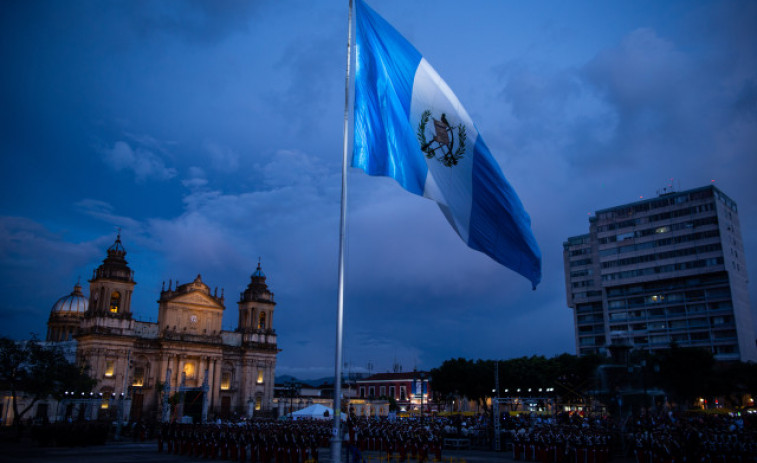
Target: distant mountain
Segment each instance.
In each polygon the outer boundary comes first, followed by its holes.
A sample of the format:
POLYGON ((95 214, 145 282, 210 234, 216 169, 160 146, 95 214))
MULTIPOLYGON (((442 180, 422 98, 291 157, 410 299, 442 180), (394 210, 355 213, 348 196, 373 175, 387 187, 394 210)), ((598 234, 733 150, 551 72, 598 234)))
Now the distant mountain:
POLYGON ((308 379, 302 380, 290 375, 275 376, 275 384, 284 384, 288 382, 293 382, 310 385, 310 386, 315 387, 319 386, 325 383, 333 384, 333 377, 325 377, 317 379, 308 379))

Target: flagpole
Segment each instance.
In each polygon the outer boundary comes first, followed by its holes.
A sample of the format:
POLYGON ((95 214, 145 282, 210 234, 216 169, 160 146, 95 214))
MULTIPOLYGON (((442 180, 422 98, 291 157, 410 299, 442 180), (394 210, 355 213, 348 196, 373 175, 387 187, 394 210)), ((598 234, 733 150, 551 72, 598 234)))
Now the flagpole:
POLYGON ((339 463, 341 459, 342 436, 341 427, 341 394, 342 360, 343 318, 344 294, 344 275, 346 219, 347 177, 349 121, 349 92, 350 80, 352 29, 352 20, 353 0, 349 0, 348 27, 347 59, 345 83, 345 99, 343 137, 343 151, 341 205, 339 242, 338 281, 338 296, 336 330, 334 406, 333 427, 331 442, 331 462, 339 463))

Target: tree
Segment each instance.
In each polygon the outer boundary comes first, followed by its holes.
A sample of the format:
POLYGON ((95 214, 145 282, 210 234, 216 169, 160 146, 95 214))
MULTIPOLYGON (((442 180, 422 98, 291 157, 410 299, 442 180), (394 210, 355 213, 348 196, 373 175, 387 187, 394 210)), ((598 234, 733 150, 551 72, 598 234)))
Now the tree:
POLYGON ((440 367, 431 370, 432 382, 435 390, 443 397, 448 400, 458 397, 464 397, 485 404, 486 390, 491 391, 494 380, 493 375, 493 362, 480 360, 474 361, 461 358, 446 360, 440 367))
POLYGON ((0 336, 0 387, 10 391, 15 425, 19 433, 21 432, 21 420, 25 413, 29 411, 37 401, 51 396, 59 400, 63 397, 65 391, 71 391, 75 390, 84 391, 90 390, 96 382, 88 376, 83 369, 68 361, 59 347, 42 345, 35 339, 19 342, 0 336), (30 400, 23 409, 19 409, 18 395, 26 396, 30 400))
POLYGON ((715 358, 709 350, 696 348, 683 348, 676 344, 672 344, 670 348, 656 354, 660 364, 659 378, 661 383, 671 396, 681 404, 690 404, 698 395, 707 395, 710 391, 714 376, 715 358))

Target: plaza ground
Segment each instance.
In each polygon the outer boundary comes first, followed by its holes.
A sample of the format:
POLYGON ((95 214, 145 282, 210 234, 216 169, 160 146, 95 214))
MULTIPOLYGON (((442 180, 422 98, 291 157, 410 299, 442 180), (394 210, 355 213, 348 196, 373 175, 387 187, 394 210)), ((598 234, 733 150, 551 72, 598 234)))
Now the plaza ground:
MULTIPOLYGON (((128 440, 118 442, 110 441, 100 446, 76 447, 41 447, 35 446, 29 441, 22 441, 21 443, 5 442, 0 443, 0 463, 128 463, 132 462, 147 463, 172 462, 200 462, 205 460, 198 458, 157 452, 157 441, 133 442, 128 440)), ((507 463, 514 462, 511 452, 498 452, 479 450, 445 450, 442 459, 442 463, 483 463, 498 462, 507 463)), ((366 463, 378 463, 387 459, 379 460, 379 452, 364 452, 363 457, 366 463)), ((319 453, 319 462, 326 463, 330 461, 330 449, 320 448, 319 453)), ((623 459, 613 458, 611 462, 624 463, 630 463, 632 459, 623 459)), ((408 460, 413 463, 417 460, 408 460)))

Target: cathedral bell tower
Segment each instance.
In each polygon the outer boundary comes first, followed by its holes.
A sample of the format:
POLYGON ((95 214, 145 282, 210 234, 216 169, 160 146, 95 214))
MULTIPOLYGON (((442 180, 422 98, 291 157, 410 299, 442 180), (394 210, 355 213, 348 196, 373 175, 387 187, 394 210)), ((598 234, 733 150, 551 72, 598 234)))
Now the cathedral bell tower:
POLYGON ((250 283, 245 291, 241 293, 238 305, 239 309, 239 322, 237 331, 245 333, 250 333, 269 334, 274 332, 273 327, 273 313, 275 305, 273 292, 269 291, 266 281, 266 277, 262 270, 259 261, 256 271, 252 274, 250 283))
POLYGON ((132 293, 136 283, 133 279, 133 273, 125 259, 126 251, 121 242, 119 233, 113 245, 108 248, 106 257, 98 268, 94 270, 90 285, 90 296, 87 314, 89 316, 118 318, 131 320, 132 316, 130 306, 132 293))

